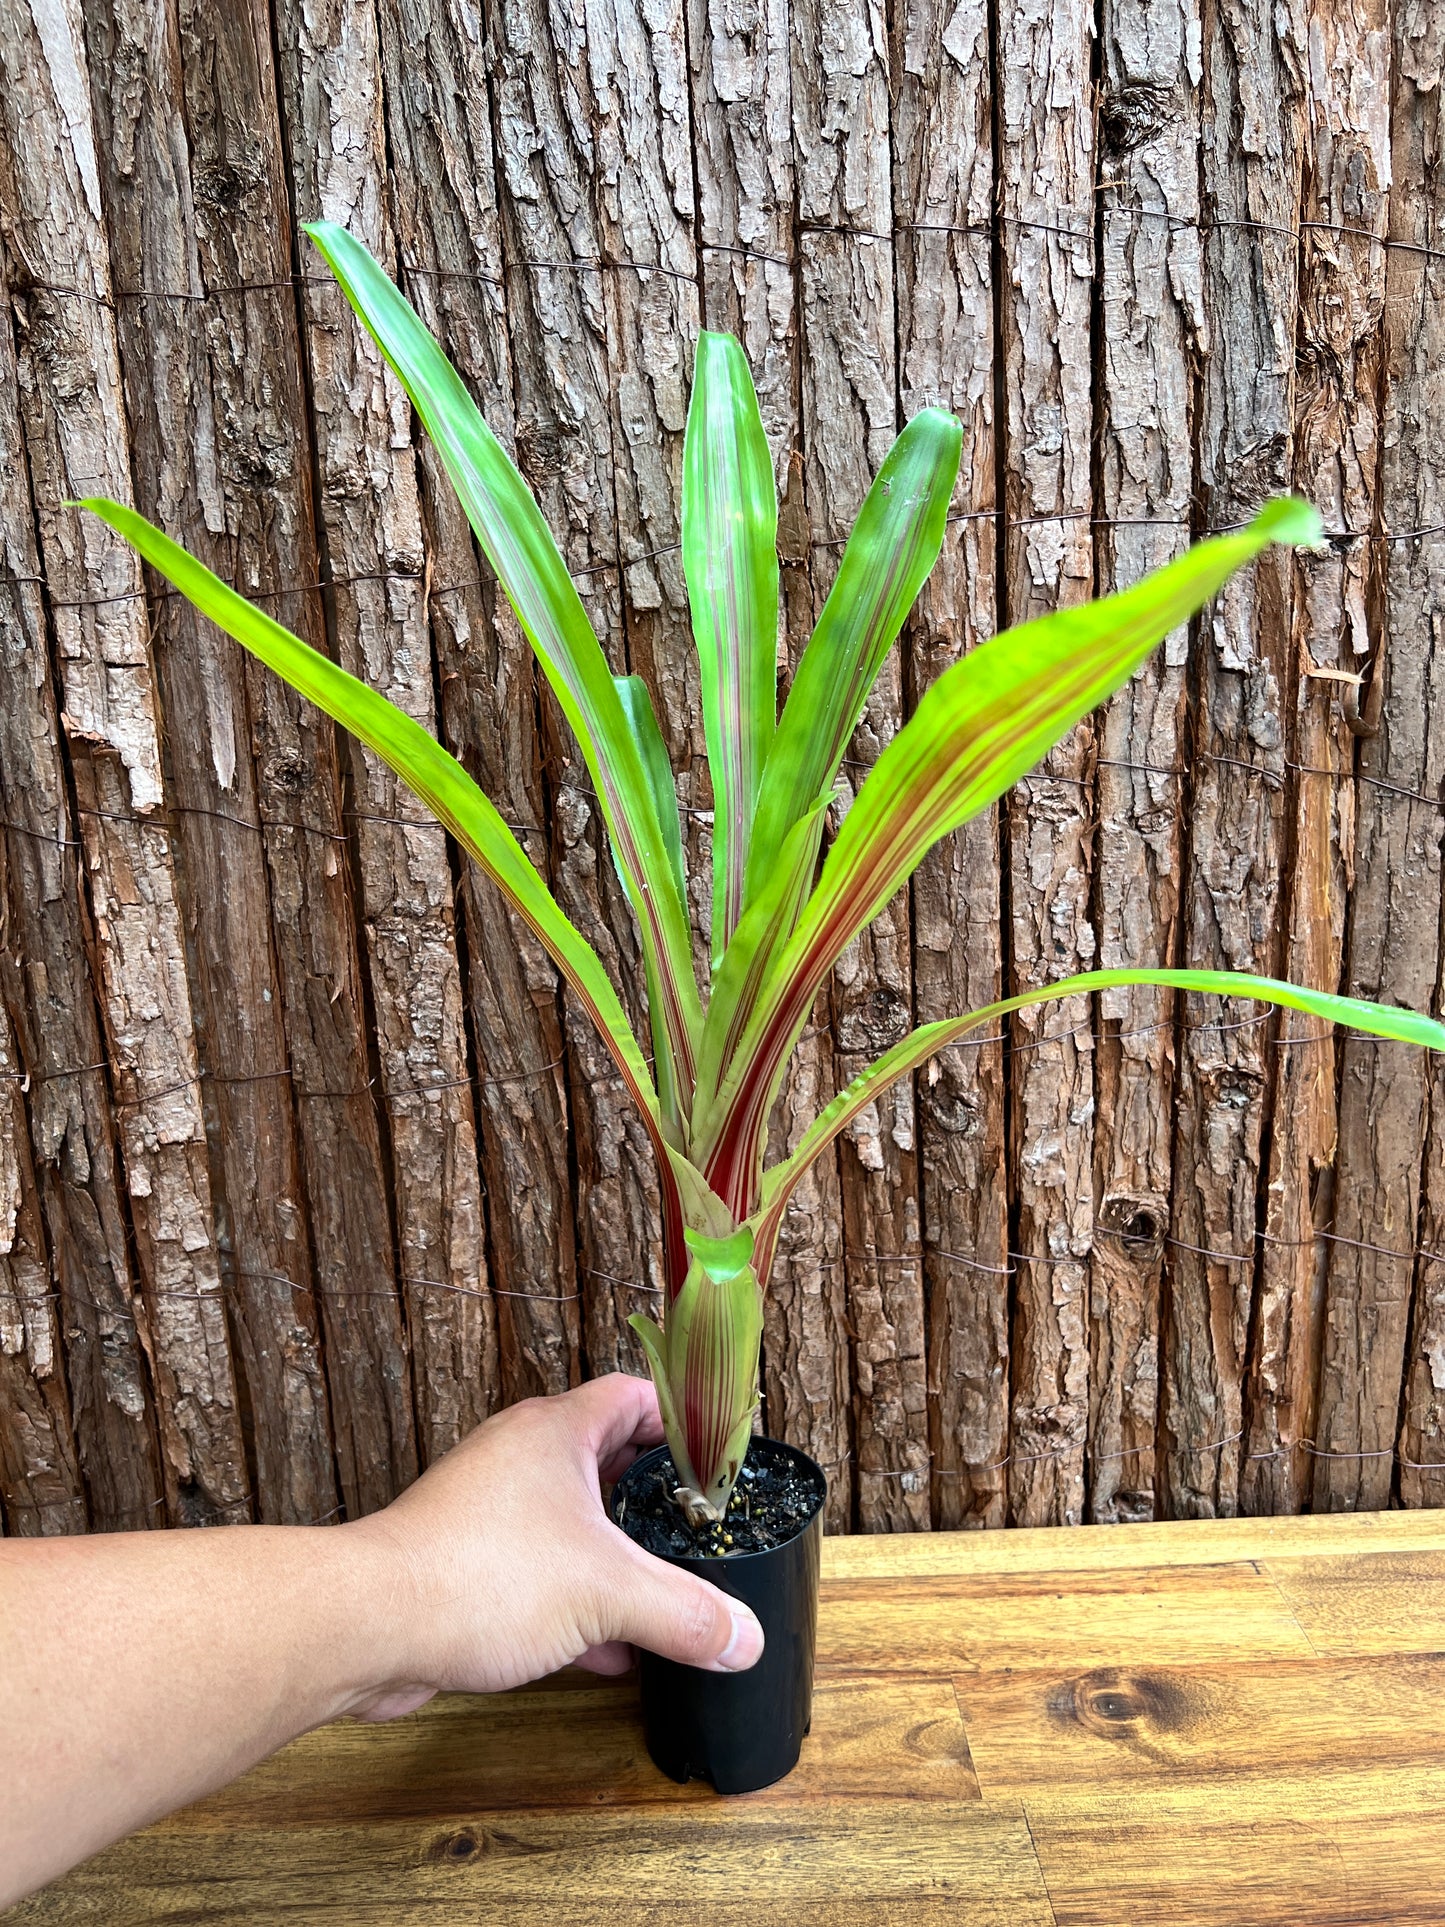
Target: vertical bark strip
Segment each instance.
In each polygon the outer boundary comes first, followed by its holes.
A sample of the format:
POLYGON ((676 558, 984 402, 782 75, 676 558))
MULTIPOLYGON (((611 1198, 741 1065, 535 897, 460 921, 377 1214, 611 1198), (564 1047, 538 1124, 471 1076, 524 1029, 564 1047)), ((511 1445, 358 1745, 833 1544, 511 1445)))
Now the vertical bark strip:
MULTIPOLYGON (((861 3, 838 9, 794 0, 792 88, 802 329, 801 381, 806 490, 813 535, 815 596, 828 588, 843 540, 898 427, 888 47, 880 11, 861 3)), ((907 1080, 871 1104, 840 1138, 845 1260, 852 1332, 859 1524, 866 1530, 926 1529, 931 1520, 925 1342, 913 1089, 907 1080)), ((912 1022, 911 932, 906 894, 888 907, 840 960, 832 984, 837 1077, 844 1082, 903 1035, 912 1022)), ((855 789, 903 720, 902 650, 891 653, 871 693, 843 771, 845 794, 855 789)))
MULTIPOLYGON (((237 652, 202 627, 194 645, 183 626, 167 663, 201 683, 208 740, 228 836, 250 842, 253 812, 266 858, 272 943, 285 1039, 285 1064, 260 1062, 272 1020, 261 983, 260 1009, 249 1017, 258 1072, 289 1069, 311 1246, 310 1276, 299 1231, 280 1274, 236 1281, 278 1293, 283 1316, 303 1290, 318 1294, 337 1484, 352 1515, 384 1504, 416 1471, 404 1334, 393 1281, 395 1264, 369 1061, 334 730, 278 679, 237 652)), ((181 498, 204 557, 316 647, 326 647, 310 477, 310 443, 292 267, 291 234, 267 9, 181 6, 177 15, 186 144, 168 140, 179 173, 141 172, 135 221, 153 247, 166 238, 168 268, 177 250, 187 267, 177 304, 204 352, 190 379, 199 502, 181 498)), ((152 34, 128 26, 117 59, 138 98, 160 83, 152 34)), ((181 803, 209 809, 211 777, 179 757, 176 781, 197 784, 181 803)), ((290 1342, 314 1398, 312 1341, 303 1324, 290 1342)), ((167 418, 154 431, 161 449, 186 446, 187 421, 167 418)), ((194 916, 212 916, 201 868, 194 916)), ((212 925, 203 941, 212 951, 231 934, 212 925)), ((166 622, 184 621, 178 602, 160 603, 166 622)), ((142 304, 141 318, 171 292, 168 283, 142 304)), ((152 336, 127 337, 148 354, 152 336)))
MULTIPOLYGON (((1300 196, 1304 24, 1299 9, 1261 13, 1232 5, 1213 11, 1205 22, 1202 109, 1205 203, 1213 219, 1204 250, 1211 351, 1204 372, 1200 483, 1204 521, 1210 529, 1237 523, 1292 480, 1296 225, 1300 196)), ((1186 1001, 1175 1154, 1174 1236, 1168 1269, 1169 1321, 1165 1341, 1166 1508, 1171 1516, 1216 1516, 1237 1511, 1246 1347, 1253 1294, 1261 1141, 1272 1060, 1267 1027, 1252 1004, 1191 997, 1186 1001)), ((1275 549, 1228 585, 1201 621, 1189 871, 1186 878, 1185 951, 1189 965, 1270 972, 1280 963, 1280 880, 1285 851, 1285 713, 1291 678, 1292 561, 1275 549)))
MULTIPOLYGON (((1442 812, 1437 801, 1445 775, 1445 657, 1442 653, 1445 551, 1438 537, 1405 537, 1445 518, 1445 467, 1439 430, 1442 263, 1405 245, 1390 251, 1386 279, 1381 488, 1384 561, 1380 731, 1361 745, 1347 989, 1419 1009, 1438 1008, 1442 812)), ((1413 1344, 1406 1364, 1407 1316, 1419 1216, 1420 1143, 1440 1063, 1413 1052, 1348 1038, 1343 1042, 1335 1232, 1377 1250, 1330 1243, 1315 1440, 1324 1453, 1381 1455, 1315 1459, 1311 1495, 1314 1510, 1354 1510, 1385 1505, 1391 1492, 1402 1366, 1405 1374, 1404 1456, 1422 1462, 1437 1457, 1439 1361, 1438 1261, 1419 1262, 1413 1344)), ((1445 34, 1437 8, 1404 0, 1395 13, 1390 234, 1401 243, 1438 249, 1445 238, 1445 185, 1440 174, 1440 88, 1445 76, 1445 34)), ((1433 1182, 1419 1232, 1424 1249, 1439 1251, 1439 1136, 1435 1136, 1425 1168, 1433 1182)), ((1401 1493, 1415 1502, 1440 1503, 1440 1477, 1402 1468, 1401 1493)))
MULTIPOLYGON (((421 1462, 445 1453, 495 1405, 495 1324, 487 1274, 481 1182, 454 927, 452 868, 445 835, 408 788, 369 752, 348 743, 360 896, 382 1095, 386 1107, 401 1280, 407 1310, 421 1462)), ((332 607, 334 641, 342 664, 435 734, 435 696, 426 592, 426 561, 408 402, 337 287, 323 273, 303 282, 322 547, 336 589, 332 607)), ((279 10, 281 76, 296 212, 344 224, 395 274, 396 250, 386 208, 386 164, 378 22, 370 0, 332 0, 329 5, 279 10)))
MULTIPOLYGON (((1186 548, 1193 493, 1193 362, 1206 349, 1197 170, 1198 0, 1179 0, 1162 13, 1135 0, 1109 0, 1104 9, 1100 122, 1102 196, 1097 408, 1101 434, 1101 526, 1096 544, 1097 593, 1123 590, 1186 548)), ((1170 1223, 1174 1000, 1171 993, 1137 990, 1101 993, 1096 1057, 1095 1236, 1090 1268, 1089 1518, 1106 1524, 1154 1516, 1160 1293, 1165 1234, 1170 1223)), ((1096 904, 1100 965, 1110 968, 1168 965, 1175 960, 1182 850, 1181 765, 1188 645, 1186 629, 1176 632, 1104 710, 1098 726, 1096 904)))
MULTIPOLYGON (((595 195, 598 160, 596 110, 585 19, 528 1, 491 13, 488 23, 519 461, 567 560, 604 650, 618 674, 627 667, 620 582, 606 290, 595 195)), ((662 1288, 661 1236, 650 1153, 609 1057, 570 992, 564 1000, 576 1166, 579 1267, 589 1365, 600 1370, 631 1356, 624 1319, 662 1288)), ((644 1037, 641 957, 631 913, 615 874, 584 762, 547 691, 542 706, 551 814, 553 887, 565 911, 600 955, 644 1037)), ((556 1389, 581 1371, 575 1318, 539 1357, 531 1389, 556 1389)))
MULTIPOLYGON (((692 0, 688 15, 698 199, 697 224, 705 324, 738 335, 750 363, 780 492, 780 696, 810 634, 813 619, 812 550, 801 458, 800 391, 789 8, 783 0, 741 13, 715 0, 692 0)), ((829 1470, 828 1530, 846 1529, 852 1515, 850 1394, 837 1151, 830 1147, 795 1193, 782 1226, 765 1308, 764 1369, 767 1430, 805 1449, 829 1470)), ((784 1159, 835 1086, 825 998, 820 1019, 809 1026, 794 1055, 770 1136, 769 1161, 784 1159)))
MULTIPOLYGON (((1319 507, 1329 528, 1371 531, 1375 525, 1379 382, 1386 281, 1386 251, 1367 236, 1385 234, 1390 176, 1389 44, 1383 0, 1354 0, 1354 5, 1311 5, 1295 410, 1295 488, 1319 507)), ((1327 1250, 1314 1235, 1333 1215, 1337 1047, 1332 1029, 1287 1012, 1280 1023, 1241 1503, 1251 1513, 1303 1510, 1314 1469, 1298 1443, 1314 1434, 1327 1250)), ((1368 611, 1377 545, 1365 535, 1331 544, 1324 554, 1300 559, 1300 591, 1294 612, 1295 684, 1292 757, 1296 765, 1286 974, 1302 983, 1332 988, 1340 980, 1347 894, 1355 843, 1354 741, 1343 715, 1346 686, 1333 677, 1367 672, 1372 644, 1368 611)), ((1400 1295, 1406 1297, 1408 1270, 1402 1267, 1400 1295)))
MULTIPOLYGON (((242 654, 178 597, 165 597, 155 611, 157 680, 165 721, 166 777, 187 933, 225 1283, 250 1407, 267 1415, 254 1432, 258 1515, 268 1522, 299 1522, 330 1513, 336 1503, 335 1473, 285 1037, 270 931, 271 903, 252 764, 242 654)), ((163 4, 123 5, 87 0, 86 32, 115 286, 137 505, 224 575, 234 567, 223 510, 224 483, 204 315, 197 301, 194 199, 183 116, 180 41, 174 11, 163 4)))
MULTIPOLYGON (((612 267, 601 279, 607 338, 613 486, 628 668, 647 682, 676 777, 697 968, 704 983, 709 961, 712 892, 708 780, 697 655, 692 642, 680 545, 682 449, 699 311, 689 79, 682 1, 585 0, 586 63, 591 85, 598 251, 612 267)), ((593 1140, 604 1188, 591 1200, 592 1244, 617 1220, 632 1227, 630 1254, 614 1244, 591 1262, 587 1358, 591 1371, 643 1366, 642 1352, 625 1323, 631 1311, 656 1308, 635 1287, 659 1285, 660 1228, 651 1147, 613 1068, 599 1063, 588 1072, 608 1127, 593 1140)))
POLYGON ((0 97, 4 104, 4 151, 0 158, 0 218, 12 259, 12 292, 25 295, 18 384, 45 571, 50 585, 65 707, 63 722, 81 818, 115 1099, 137 1255, 146 1299, 167 1500, 178 1522, 228 1522, 249 1517, 250 1496, 230 1340, 221 1283, 180 906, 164 807, 156 691, 138 562, 102 524, 63 503, 85 493, 130 496, 129 454, 95 135, 78 7, 10 8, 0 21, 0 97))
MULTIPOLYGON (((45 1249, 38 1190, 32 1166, 20 1064, 8 1013, 0 1003, 0 1522, 15 1537, 84 1532, 87 1520, 64 1374, 58 1311, 45 1249)), ((0 844, 0 882, 6 868, 0 844)), ((9 936, 0 923, 0 939, 9 936)))
MULTIPOLYGON (((1001 226, 1005 475, 1005 604, 1010 624, 1086 599, 1092 587, 1090 309, 1093 263, 1093 119, 1090 103, 1091 9, 1077 0, 1005 0, 998 17, 999 211, 1001 226)), ((1086 1292, 1092 1231, 1093 1036, 1090 1003, 1078 998, 1021 1013, 1013 1019, 1012 1126, 1019 1248, 1012 1355, 1013 1419, 1009 1514, 1019 1524, 1072 1523, 1083 1517, 1089 1362, 1086 1292)), ((1089 903, 1093 730, 1084 722, 1010 798, 1006 811, 1014 991, 1088 969, 1096 953, 1089 903)))
MULTIPOLYGON (((900 399, 905 418, 928 404, 951 410, 965 427, 960 479, 942 552, 909 629, 909 704, 969 649, 993 632, 996 606, 993 285, 989 244, 993 181, 987 9, 979 3, 952 10, 928 0, 913 0, 894 16, 891 42, 900 399)), ((1001 1044, 972 1040, 933 1059, 916 1078, 935 1520, 943 1527, 1000 1525, 1005 1521, 1008 1420, 1008 1238, 1001 1044)), ((917 1022, 941 1019, 997 998, 1003 969, 997 811, 992 810, 929 853, 912 887, 914 995, 917 1022)))
POLYGON ((70 1410, 91 1521, 97 1530, 139 1529, 157 1523, 164 1502, 137 1289, 120 1187, 115 1125, 102 1068, 79 1074, 77 1066, 101 1066, 106 1055, 97 1012, 79 849, 65 781, 18 404, 9 289, 0 264, 0 471, 7 480, 0 490, 0 809, 7 827, 0 929, 0 995, 26 1079, 32 1169, 39 1188, 57 1316, 63 1331, 70 1410))
MULTIPOLYGON (((472 864, 464 863, 461 882, 493 1279, 499 1356, 485 1362, 487 1398, 516 1397, 547 1382, 548 1359, 575 1346, 575 1320, 565 1310, 578 1291, 564 1058, 556 973, 545 953, 472 864)), ((468 381, 491 428, 511 449, 516 440, 488 81, 477 19, 423 0, 383 0, 381 38, 393 219, 406 293, 468 381)), ((544 877, 548 853, 531 650, 502 594, 476 553, 468 524, 436 453, 424 439, 420 451, 433 644, 437 655, 444 737, 504 816, 544 877)))

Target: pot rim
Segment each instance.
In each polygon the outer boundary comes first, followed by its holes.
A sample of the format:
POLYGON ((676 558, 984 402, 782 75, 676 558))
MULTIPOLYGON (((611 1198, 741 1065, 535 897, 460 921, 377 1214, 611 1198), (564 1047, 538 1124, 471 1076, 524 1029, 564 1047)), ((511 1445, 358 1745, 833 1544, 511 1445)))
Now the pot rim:
MULTIPOLYGON (((818 1521, 827 1501, 828 1482, 825 1470, 802 1449, 765 1434, 755 1434, 754 1439, 786 1453, 816 1474, 820 1487, 815 1505, 807 1517, 789 1537, 774 1546, 752 1551, 727 1552, 719 1555, 702 1552, 652 1555, 673 1563, 686 1560, 707 1566, 735 1568, 756 1560, 765 1560, 785 1551, 811 1530, 818 1521)), ((630 1476, 669 1450, 664 1442, 641 1453, 615 1482, 607 1510, 609 1521, 644 1551, 648 1550, 616 1520, 615 1510, 618 1497, 630 1476)))

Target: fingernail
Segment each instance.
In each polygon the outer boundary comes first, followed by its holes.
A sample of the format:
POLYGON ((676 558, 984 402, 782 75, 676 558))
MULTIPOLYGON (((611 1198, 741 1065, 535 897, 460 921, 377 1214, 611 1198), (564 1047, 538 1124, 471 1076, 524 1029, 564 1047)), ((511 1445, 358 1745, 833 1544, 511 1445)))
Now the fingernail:
POLYGON ((729 1602, 729 1609, 732 1625, 731 1637, 715 1663, 718 1670, 736 1672, 744 1670, 756 1663, 763 1651, 764 1637, 758 1621, 749 1609, 738 1602, 729 1602))

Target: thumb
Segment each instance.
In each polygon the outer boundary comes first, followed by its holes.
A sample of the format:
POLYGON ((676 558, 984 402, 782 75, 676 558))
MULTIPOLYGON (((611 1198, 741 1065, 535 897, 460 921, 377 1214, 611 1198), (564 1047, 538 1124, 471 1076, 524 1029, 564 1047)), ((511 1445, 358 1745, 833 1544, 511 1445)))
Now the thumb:
POLYGON ((672 1567, 619 1535, 621 1556, 612 1575, 609 1636, 682 1663, 717 1672, 739 1672, 754 1665, 762 1653, 765 1636, 751 1609, 704 1579, 672 1567))

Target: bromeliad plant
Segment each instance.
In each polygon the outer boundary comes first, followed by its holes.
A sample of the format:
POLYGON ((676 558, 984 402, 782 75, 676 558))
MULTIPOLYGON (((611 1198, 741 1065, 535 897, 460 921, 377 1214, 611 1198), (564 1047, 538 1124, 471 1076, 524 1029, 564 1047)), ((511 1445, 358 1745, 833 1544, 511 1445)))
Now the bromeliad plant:
POLYGON ((134 511, 104 499, 88 503, 204 613, 364 742, 422 797, 536 933, 600 1032, 650 1132, 660 1174, 667 1264, 663 1323, 632 1319, 651 1363, 684 1511, 696 1526, 722 1516, 746 1452, 757 1398, 762 1302, 783 1214, 797 1182, 841 1130, 891 1083, 970 1030, 1034 1003, 1111 986, 1150 985, 1253 997, 1394 1039, 1445 1049, 1445 1028, 1423 1016, 1237 973, 1158 969, 1095 970, 916 1030, 859 1075, 822 1111, 790 1158, 765 1170, 766 1127, 794 1046, 834 963, 942 837, 993 803, 1268 542, 1317 542, 1318 516, 1299 500, 1272 501, 1247 528, 1206 541, 1129 591, 1003 632, 939 677, 861 783, 819 872, 825 821, 844 754, 877 674, 939 552, 960 456, 961 427, 949 414, 926 408, 900 434, 867 496, 780 716, 777 707, 777 505, 770 457, 746 360, 730 336, 702 335, 684 445, 682 550, 696 642, 714 800, 711 971, 706 998, 694 974, 676 790, 649 692, 637 677, 613 675, 538 506, 434 339, 364 246, 328 222, 308 230, 420 415, 579 744, 600 801, 616 867, 640 926, 651 1028, 652 1069, 598 957, 568 920, 498 812, 456 760, 413 720, 241 598, 134 511))

